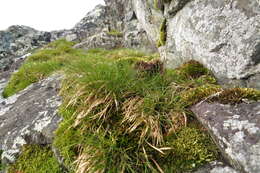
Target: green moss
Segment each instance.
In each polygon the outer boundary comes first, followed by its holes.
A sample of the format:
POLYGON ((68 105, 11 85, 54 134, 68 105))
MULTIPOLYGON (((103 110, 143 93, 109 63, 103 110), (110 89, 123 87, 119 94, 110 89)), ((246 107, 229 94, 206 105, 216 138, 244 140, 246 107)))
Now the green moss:
POLYGON ((195 128, 191 128, 187 127, 182 129, 178 132, 177 132, 176 136, 173 136, 173 139, 169 139, 167 142, 168 145, 173 148, 172 153, 174 157, 168 155, 171 153, 170 151, 166 157, 167 161, 172 163, 172 168, 167 172, 179 172, 179 170, 187 171, 196 169, 197 168, 208 162, 216 160, 219 154, 216 146, 208 134, 206 134, 195 128))
POLYGON ((114 29, 114 30, 109 31, 107 34, 112 36, 119 37, 123 37, 123 33, 119 31, 114 29))
POLYGON ((191 60, 187 62, 182 65, 178 68, 177 69, 179 72, 179 74, 185 76, 187 78, 197 78, 204 75, 211 75, 212 77, 212 73, 206 68, 201 64, 199 62, 192 60, 191 60))
POLYGON ((217 95, 207 100, 209 102, 216 102, 224 104, 235 104, 242 103, 244 99, 246 99, 256 101, 260 100, 260 91, 258 90, 247 88, 232 88, 230 89, 225 89, 222 91, 217 95))
POLYGON ((221 90, 220 86, 216 85, 208 84, 202 86, 194 88, 191 88, 187 90, 182 92, 182 96, 181 101, 184 105, 188 107, 189 106, 193 105, 205 99, 209 96, 215 93, 220 91, 221 90))
POLYGON ((159 38, 157 42, 157 47, 164 46, 166 44, 167 34, 167 21, 168 20, 164 19, 160 27, 159 32, 159 38))
POLYGON ((36 145, 27 145, 23 147, 22 154, 21 154, 16 162, 8 168, 8 173, 15 173, 19 172, 30 173, 47 173, 45 172, 59 173, 63 172, 58 162, 54 156, 50 148, 48 147, 44 147, 36 145))

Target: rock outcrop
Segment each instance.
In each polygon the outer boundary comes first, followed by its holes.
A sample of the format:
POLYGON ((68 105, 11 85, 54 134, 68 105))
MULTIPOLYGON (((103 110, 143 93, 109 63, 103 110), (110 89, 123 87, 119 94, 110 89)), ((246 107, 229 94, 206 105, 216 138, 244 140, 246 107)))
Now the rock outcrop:
POLYGON ((242 172, 251 173, 260 173, 260 107, 260 102, 248 103, 244 103, 232 106, 233 105, 225 105, 217 103, 207 103, 205 100, 192 108, 192 110, 196 115, 199 120, 208 130, 212 135, 216 142, 219 146, 223 155, 233 167, 242 172))
POLYGON ((156 47, 152 44, 145 30, 142 28, 140 23, 137 19, 131 1, 121 0, 116 1, 106 1, 106 6, 99 5, 95 7, 95 9, 87 14, 72 30, 80 41, 79 45, 75 46, 78 47, 87 49, 92 48, 104 48, 108 49, 120 47, 135 48, 141 50, 152 51, 156 51, 156 47), (110 34, 115 32, 121 35, 113 34, 110 34))
POLYGON ((187 61, 193 59, 200 62, 213 71, 220 82, 228 86, 232 85, 246 86, 260 89, 260 41, 259 37, 260 17, 260 6, 259 1, 253 0, 249 2, 245 0, 234 0, 230 1, 222 0, 175 0, 169 1, 155 0, 133 0, 129 1, 123 0, 105 0, 106 6, 98 5, 94 10, 90 12, 78 23, 72 29, 59 31, 47 32, 40 32, 28 27, 20 26, 15 26, 11 27, 5 32, 0 32, 0 64, 1 68, 7 68, 13 58, 7 58, 5 57, 20 56, 32 49, 59 38, 65 38, 70 41, 77 40, 84 43, 79 46, 87 49, 95 47, 114 48, 108 44, 117 46, 136 48, 145 50, 156 51, 155 45, 161 38, 165 39, 165 43, 159 47, 160 56, 165 62, 167 67, 174 68, 187 61), (106 34, 115 30, 122 33, 122 37, 114 39, 106 34), (160 31, 160 27, 165 19, 166 21, 164 32, 160 31))
MULTIPOLYGON (((0 94, 12 72, 18 68, 25 58, 28 52, 60 38, 64 38, 70 41, 80 41, 74 47, 87 49, 94 48, 101 48, 110 49, 120 47, 134 48, 149 51, 155 51, 157 46, 162 59, 168 68, 174 68, 189 60, 196 60, 203 64, 212 71, 222 84, 229 86, 244 86, 260 89, 260 5, 259 0, 165 0, 105 0, 106 6, 99 5, 71 29, 58 31, 46 32, 38 31, 26 26, 11 26, 5 31, 0 31, 0 94)), ((0 97, 0 150, 3 150, 2 159, 8 163, 14 161, 23 144, 52 144, 53 133, 61 119, 58 115, 57 110, 62 101, 58 94, 61 77, 60 75, 54 75, 40 82, 33 84, 23 91, 7 99, 0 97)), ((191 108, 197 117, 208 130, 221 150, 226 160, 231 164, 232 168, 223 163, 213 163, 195 173, 236 173, 240 172, 251 173, 260 173, 260 102, 246 103, 235 105, 226 105, 218 103, 208 103, 204 101, 191 108)))
POLYGON ((174 0, 165 2, 161 0, 154 1, 150 0, 146 1, 142 0, 133 0, 134 8, 137 18, 148 35, 155 44, 161 37, 165 37, 165 45, 162 45, 159 49, 162 58, 170 68, 174 68, 191 59, 197 60, 213 71, 216 77, 222 82, 226 84, 232 83, 242 86, 247 86, 256 88, 260 88, 260 37, 259 29, 260 25, 260 6, 259 1, 255 0, 248 1, 246 0, 234 0, 230 1, 222 0, 174 0), (165 31, 159 31, 160 26, 164 20, 166 20, 166 27, 165 31))
MULTIPOLYGON (((58 95, 58 91, 60 86, 61 75, 54 75, 38 83, 33 84, 21 92, 17 94, 6 99, 0 98, 0 148, 3 152, 2 157, 2 161, 5 163, 9 163, 14 161, 17 155, 20 152, 22 145, 27 144, 51 144, 54 136, 53 132, 57 129, 58 124, 61 120, 57 110, 61 103, 61 99, 58 95)), ((3 81, 0 85, 0 91, 1 91, 5 83, 3 81)))
POLYGON ((0 31, 0 71, 7 71, 10 67, 11 64, 15 61, 16 61, 16 57, 18 57, 22 56, 27 53, 27 52, 45 44, 51 41, 51 33, 47 32, 41 32, 29 27, 25 26, 11 26, 5 31, 0 31))

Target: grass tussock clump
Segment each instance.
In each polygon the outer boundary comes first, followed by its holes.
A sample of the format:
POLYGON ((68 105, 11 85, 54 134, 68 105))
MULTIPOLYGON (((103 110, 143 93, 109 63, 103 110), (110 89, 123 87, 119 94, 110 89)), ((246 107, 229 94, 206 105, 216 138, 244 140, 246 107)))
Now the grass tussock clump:
MULTIPOLYGON (((189 106, 219 90, 215 79, 208 70, 196 62, 192 61, 175 70, 167 70, 163 68, 163 64, 157 59, 158 55, 148 55, 134 50, 124 49, 109 50, 95 49, 87 51, 78 50, 71 48, 72 44, 63 40, 52 43, 42 50, 37 51, 34 55, 30 56, 18 72, 13 75, 5 91, 5 96, 9 96, 31 84, 57 71, 63 71, 65 75, 60 92, 63 98, 63 103, 59 111, 63 119, 57 131, 54 144, 59 150, 64 159, 64 163, 70 172, 82 173, 111 172, 109 173, 126 172, 181 172, 193 170, 204 164, 216 159, 218 154, 214 144, 208 135, 204 133, 199 126, 193 127, 194 117, 189 110, 189 106)), ((21 163, 18 159, 17 166, 21 163)), ((15 171, 19 168, 15 166, 15 171)))
MULTIPOLYGON (((67 77, 64 81, 61 93, 64 99, 64 103, 60 111, 64 118, 56 134, 55 145, 61 150, 61 154, 64 156, 66 165, 76 172, 174 172, 191 170, 217 158, 217 150, 210 138, 201 131, 195 128, 189 128, 189 122, 194 119, 187 108, 187 104, 182 102, 182 94, 190 90, 204 86, 205 82, 212 85, 216 82, 207 70, 199 70, 197 63, 190 63, 190 68, 195 70, 180 76, 186 68, 174 70, 163 70, 162 65, 158 60, 151 60, 145 56, 129 56, 119 55, 118 57, 119 52, 109 53, 99 52, 96 50, 88 53, 103 54, 95 58, 83 58, 71 65, 66 71, 67 77), (177 146, 182 145, 181 142, 189 139, 193 140, 187 146, 194 149, 186 151, 186 156, 177 146), (186 128, 194 132, 194 140, 189 135, 185 136, 181 131, 186 128), (208 141, 206 142, 194 142, 195 139, 199 141, 208 141), (199 74, 195 75, 198 71, 202 72, 199 74), (187 154, 192 156, 186 158, 187 154)), ((200 98, 208 97, 212 92, 205 93, 200 98)))
POLYGON ((48 172, 57 173, 61 173, 62 169, 54 156, 52 151, 51 151, 50 147, 34 145, 27 145, 23 147, 22 153, 19 157, 15 164, 11 165, 8 169, 8 173, 44 173, 48 172))

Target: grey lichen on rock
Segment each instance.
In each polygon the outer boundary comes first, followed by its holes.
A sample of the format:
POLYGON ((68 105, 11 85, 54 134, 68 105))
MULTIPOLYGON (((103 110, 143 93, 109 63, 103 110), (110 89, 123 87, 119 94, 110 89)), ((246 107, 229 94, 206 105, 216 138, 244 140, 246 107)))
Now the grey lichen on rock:
POLYGON ((260 166, 259 162, 260 158, 260 102, 246 103, 239 104, 231 106, 232 105, 225 105, 218 103, 208 103, 204 101, 198 104, 192 108, 192 110, 200 121, 208 130, 212 135, 216 142, 219 146, 222 152, 225 157, 233 167, 242 172, 251 173, 260 173, 260 166))
POLYGON ((187 3, 191 1, 192 0, 168 0, 170 3, 168 8, 167 9, 167 15, 171 16, 169 17, 174 17, 178 11, 180 11, 187 3))
POLYGON ((38 83, 33 84, 24 90, 17 94, 6 99, 0 99, 0 150, 3 150, 2 159, 4 163, 9 163, 14 161, 21 149, 22 145, 27 144, 39 144, 44 145, 52 143, 52 140, 54 136, 53 132, 57 127, 61 119, 58 115, 58 108, 61 103, 61 99, 58 95, 58 90, 60 86, 61 75, 54 75, 38 83))
POLYGON ((259 1, 255 0, 250 1, 242 0, 235 0, 231 1, 221 0, 200 0, 188 1, 174 0, 169 3, 164 4, 164 13, 162 14, 152 10, 148 4, 144 4, 143 0, 133 0, 137 17, 148 34, 151 40, 155 42, 154 38, 158 38, 160 33, 153 31, 158 29, 158 23, 153 20, 148 20, 150 16, 162 17, 167 17, 167 47, 163 49, 159 49, 162 58, 165 62, 168 68, 174 68, 191 59, 198 61, 203 64, 208 68, 212 70, 216 77, 221 81, 227 81, 231 80, 236 81, 236 85, 243 86, 241 85, 259 88, 259 82, 252 82, 254 77, 260 73, 259 52, 259 37, 260 15, 259 11, 260 7, 259 1))

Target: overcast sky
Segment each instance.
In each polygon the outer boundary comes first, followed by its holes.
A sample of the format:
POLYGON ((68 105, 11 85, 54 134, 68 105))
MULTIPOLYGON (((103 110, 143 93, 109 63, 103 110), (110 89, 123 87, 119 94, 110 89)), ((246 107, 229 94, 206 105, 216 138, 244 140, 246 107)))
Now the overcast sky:
POLYGON ((87 12, 91 10, 98 4, 104 4, 103 0, 0 0, 0 30, 4 30, 8 27, 12 25, 24 25, 32 27, 38 30, 47 31, 63 29, 70 29, 85 16, 87 12))

